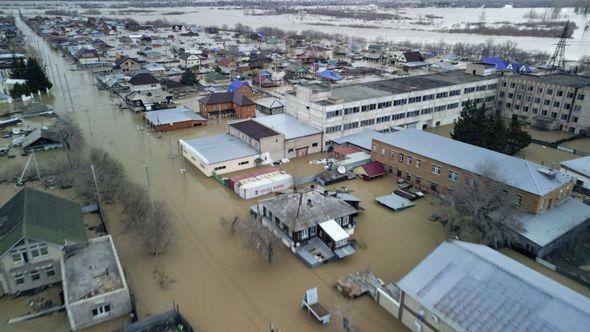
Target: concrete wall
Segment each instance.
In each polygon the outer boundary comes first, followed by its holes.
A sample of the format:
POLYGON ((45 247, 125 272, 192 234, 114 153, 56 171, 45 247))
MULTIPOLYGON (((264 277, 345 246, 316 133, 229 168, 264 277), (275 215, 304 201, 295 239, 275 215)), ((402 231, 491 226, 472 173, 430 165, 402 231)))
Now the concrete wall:
POLYGON ((131 311, 131 304, 130 295, 128 289, 124 288, 85 300, 66 305, 66 309, 72 330, 76 330, 104 322, 123 315, 129 314, 131 311), (110 305, 110 310, 107 314, 100 316, 92 316, 92 310, 103 305, 110 305))
POLYGON ((270 158, 274 161, 283 159, 285 156, 285 146, 284 137, 281 133, 281 135, 275 135, 277 136, 268 137, 260 139, 259 144, 260 144, 259 148, 259 152, 264 153, 269 153, 270 158))
POLYGON ((382 290, 378 288, 377 289, 377 303, 392 315, 396 318, 398 318, 400 303, 399 303, 388 294, 382 290))
POLYGON ((322 137, 322 133, 318 133, 318 134, 301 137, 288 140, 285 141, 285 157, 290 159, 297 157, 297 149, 303 148, 307 147, 307 154, 311 154, 321 152, 323 147, 322 137), (315 143, 317 143, 317 146, 311 146, 315 143))
MULTIPOLYGON (((0 280, 3 284, 4 290, 7 294, 13 294, 17 292, 36 288, 55 283, 61 281, 60 268, 60 260, 62 256, 62 251, 60 246, 53 244, 47 244, 48 254, 40 257, 33 258, 29 249, 27 252, 29 259, 29 263, 19 262, 13 262, 11 252, 9 251, 0 257, 0 280), (13 275, 22 273, 25 281, 23 284, 17 285, 13 275), (53 266, 54 276, 48 276, 45 267, 50 265, 53 266), (31 272, 35 270, 39 270, 39 280, 32 280, 31 272)), ((33 242, 26 241, 25 245, 13 248, 14 249, 25 248, 29 248, 33 242)))
POLYGON ((447 332, 456 331, 439 317, 432 313, 410 296, 403 292, 402 299, 402 305, 401 322, 405 325, 412 331, 418 331, 418 324, 420 327, 422 332, 435 332, 433 331, 447 332))

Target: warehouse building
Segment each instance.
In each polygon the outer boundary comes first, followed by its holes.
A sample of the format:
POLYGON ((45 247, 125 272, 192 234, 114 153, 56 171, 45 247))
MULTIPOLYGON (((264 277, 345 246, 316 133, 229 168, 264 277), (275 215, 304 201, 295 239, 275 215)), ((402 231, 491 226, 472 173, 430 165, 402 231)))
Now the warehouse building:
POLYGON ((227 133, 222 134, 191 139, 186 140, 180 139, 179 143, 182 155, 208 177, 214 174, 223 174, 242 170, 270 163, 270 153, 260 153, 251 146, 240 139, 227 133))
POLYGON ((517 116, 519 120, 536 128, 544 130, 555 130, 564 131, 584 136, 590 134, 590 76, 585 76, 561 73, 542 76, 517 74, 501 76, 498 87, 496 107, 502 110, 507 117, 517 116))
POLYGON ((155 130, 161 132, 188 128, 205 125, 207 124, 207 120, 189 108, 182 106, 182 107, 146 112, 144 114, 147 124, 155 130))
POLYGON ((590 300, 584 296, 486 246, 459 241, 446 241, 441 244, 411 271, 397 283, 399 289, 395 297, 380 299, 380 303, 389 302, 385 307, 407 327, 413 331, 431 332, 446 331, 585 331, 590 324, 590 300))
POLYGON ((487 70, 475 71, 483 75, 472 75, 473 69, 469 73, 456 71, 427 75, 406 77, 359 84, 333 86, 315 83, 297 86, 294 93, 286 95, 286 111, 297 119, 319 128, 324 132, 324 140, 328 141, 366 129, 371 129, 383 132, 390 131, 392 127, 401 126, 410 128, 423 129, 453 123, 458 117, 464 103, 468 100, 493 105, 496 95, 498 76, 487 70))

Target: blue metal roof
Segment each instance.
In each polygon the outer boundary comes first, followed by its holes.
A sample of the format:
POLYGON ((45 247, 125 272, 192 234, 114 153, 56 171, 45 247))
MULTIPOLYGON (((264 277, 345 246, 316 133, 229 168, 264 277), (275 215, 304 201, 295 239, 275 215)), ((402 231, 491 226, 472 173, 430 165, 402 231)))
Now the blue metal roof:
POLYGON ((488 57, 482 58, 481 62, 488 64, 492 64, 496 66, 496 70, 506 70, 507 68, 507 63, 498 56, 494 56, 496 57, 488 57))
POLYGON ((341 80, 342 78, 340 75, 330 70, 325 70, 317 74, 318 76, 329 80, 336 81, 341 80))

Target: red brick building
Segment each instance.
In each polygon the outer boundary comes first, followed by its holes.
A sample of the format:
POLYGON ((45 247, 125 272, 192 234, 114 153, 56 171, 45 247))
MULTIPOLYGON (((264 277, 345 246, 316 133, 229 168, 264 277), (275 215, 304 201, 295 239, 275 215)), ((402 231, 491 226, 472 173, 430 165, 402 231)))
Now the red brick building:
POLYGON ((253 96, 254 92, 252 88, 246 84, 239 81, 234 81, 227 92, 218 93, 214 93, 199 100, 199 107, 201 115, 206 118, 225 116, 227 117, 232 116, 242 119, 251 118, 255 118, 255 104, 249 97, 253 96))

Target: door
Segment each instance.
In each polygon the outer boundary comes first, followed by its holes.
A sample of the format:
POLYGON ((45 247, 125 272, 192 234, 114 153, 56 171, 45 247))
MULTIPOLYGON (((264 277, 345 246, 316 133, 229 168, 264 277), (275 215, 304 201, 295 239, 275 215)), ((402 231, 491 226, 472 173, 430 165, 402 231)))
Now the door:
POLYGON ((296 150, 297 157, 307 156, 308 152, 308 147, 304 147, 306 148, 300 148, 296 150))

